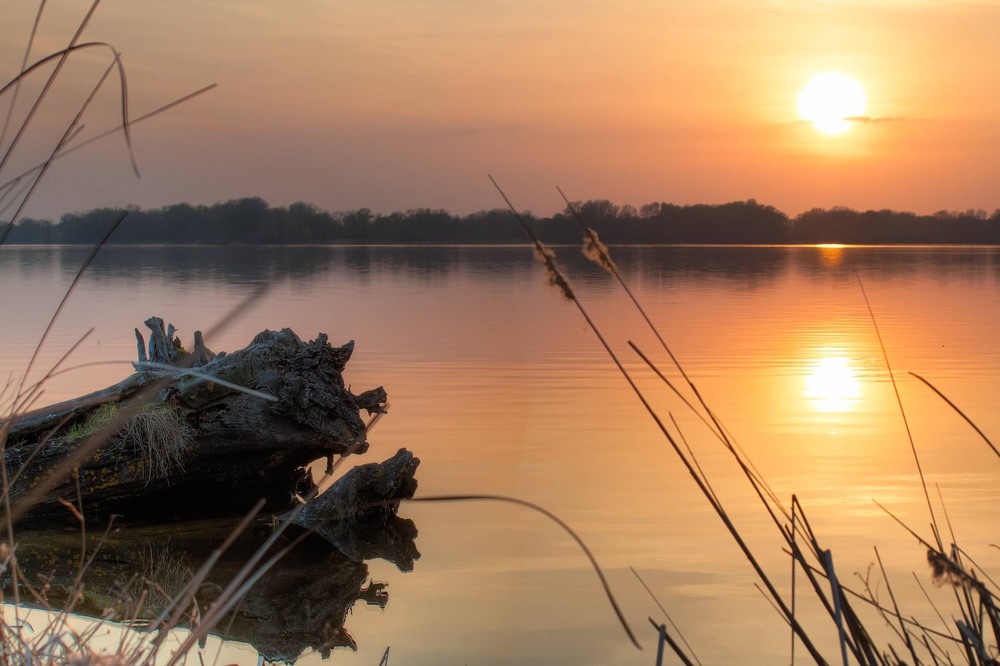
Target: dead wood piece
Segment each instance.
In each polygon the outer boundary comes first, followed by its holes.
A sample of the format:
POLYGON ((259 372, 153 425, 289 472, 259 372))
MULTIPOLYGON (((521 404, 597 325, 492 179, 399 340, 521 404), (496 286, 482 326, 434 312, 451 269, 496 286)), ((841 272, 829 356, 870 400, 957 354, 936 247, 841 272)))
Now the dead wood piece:
MULTIPOLYGON (((76 470, 85 513, 142 512, 158 507, 168 516, 240 512, 262 496, 274 509, 290 506, 295 493, 310 491, 313 483, 303 468, 312 461, 354 448, 360 453, 368 449, 360 411, 381 412, 387 401, 382 387, 354 396, 347 387, 342 374, 355 346, 353 342, 333 348, 324 333, 305 343, 291 329, 261 331, 246 348, 227 354, 208 351, 199 332, 189 355, 157 316, 145 321, 151 332, 147 349, 137 331, 139 371, 111 388, 15 418, 7 440, 6 461, 15 503, 93 435, 104 439, 76 470), (172 450, 150 455, 149 443, 135 439, 138 432, 152 433, 148 439, 172 450), (143 348, 148 362, 167 363, 178 368, 176 372, 143 366, 143 348), (246 387, 274 397, 274 402, 241 392, 228 385, 246 387), (196 371, 212 379, 185 374, 187 365, 204 362, 196 371), (163 382, 154 395, 148 395, 154 381, 163 382), (130 421, 145 418, 140 428, 130 421), (156 418, 140 416, 155 412, 156 418)), ((59 499, 76 502, 76 479, 68 477, 32 510, 36 517, 56 512, 68 516, 59 499)))
POLYGON ((138 361, 132 364, 139 371, 156 370, 150 363, 166 364, 187 367, 200 367, 211 361, 216 355, 205 347, 201 331, 194 331, 194 350, 190 353, 185 350, 176 334, 177 330, 171 322, 164 331, 164 319, 155 316, 147 319, 144 323, 150 330, 148 350, 144 339, 138 328, 134 329, 137 342, 138 361))
MULTIPOLYGON (((400 521, 396 514, 400 501, 412 498, 417 488, 415 472, 420 463, 419 459, 406 449, 400 449, 393 457, 381 463, 371 463, 358 466, 350 470, 329 489, 311 501, 292 519, 293 523, 313 530, 349 558, 356 561, 379 558, 392 562, 402 571, 410 571, 419 555, 413 543, 416 533, 411 521, 400 521)), ((282 519, 289 519, 291 515, 285 514, 282 519)))

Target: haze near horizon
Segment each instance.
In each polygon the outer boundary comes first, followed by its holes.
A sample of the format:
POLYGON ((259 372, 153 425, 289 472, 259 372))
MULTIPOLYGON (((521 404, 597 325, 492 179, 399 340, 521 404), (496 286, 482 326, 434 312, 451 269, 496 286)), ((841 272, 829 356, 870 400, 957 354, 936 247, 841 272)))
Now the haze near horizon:
MULTIPOLYGON (((24 214, 41 218, 101 206, 207 203, 257 195, 278 206, 302 199, 328 210, 442 208, 460 214, 502 205, 485 175, 493 172, 519 206, 546 215, 563 208, 554 184, 575 199, 604 198, 635 205, 657 201, 685 204, 757 199, 793 215, 813 207, 887 208, 919 212, 996 208, 994 151, 1000 143, 1000 45, 995 38, 1000 12, 998 4, 903 1, 801 3, 695 2, 628 2, 458 3, 445 0, 265 3, 252 0, 204 4, 195 2, 103 3, 83 37, 110 42, 120 51, 128 77, 130 110, 133 118, 212 82, 219 88, 132 130, 142 180, 135 180, 121 136, 109 138, 57 163, 24 214), (846 76, 864 91, 864 113, 838 111, 829 123, 843 131, 822 132, 801 113, 799 98, 810 81, 823 72, 846 76)), ((84 97, 111 59, 107 51, 75 56, 17 158, 27 167, 42 158, 67 122, 62 101, 84 97)), ((64 46, 90 3, 73 2, 45 9, 32 52, 35 57, 64 46)), ((38 4, 19 0, 9 9, 0 51, 7 80, 17 73, 38 4)), ((117 124, 117 86, 106 85, 86 117, 79 141, 117 124)))

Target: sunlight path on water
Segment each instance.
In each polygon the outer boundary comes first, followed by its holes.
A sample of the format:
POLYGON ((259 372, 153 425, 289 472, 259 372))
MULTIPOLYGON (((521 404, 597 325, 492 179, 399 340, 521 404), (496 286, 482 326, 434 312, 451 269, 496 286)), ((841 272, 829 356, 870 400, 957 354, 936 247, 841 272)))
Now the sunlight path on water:
MULTIPOLYGON (((627 568, 635 566, 669 609, 705 663, 773 663, 787 658, 787 632, 755 589, 747 566, 575 311, 544 285, 539 269, 526 248, 108 248, 102 254, 67 309, 41 364, 50 363, 89 326, 97 327, 78 361, 134 358, 133 328, 153 313, 177 325, 185 342, 261 281, 272 284, 270 292, 219 339, 206 341, 215 350, 236 350, 263 328, 291 327, 305 339, 326 331, 335 345, 354 338, 357 347, 345 375, 356 392, 384 383, 390 397, 390 412, 372 434, 368 460, 383 459, 405 445, 421 458, 419 493, 501 493, 544 505, 576 528, 603 565, 632 625, 645 629, 658 611, 627 568)), ((991 563, 999 495, 995 457, 939 398, 905 373, 911 369, 933 381, 989 434, 999 436, 1000 351, 994 342, 1000 314, 982 304, 1000 302, 1000 253, 992 249, 766 248, 618 248, 614 258, 707 400, 785 502, 796 492, 846 577, 866 571, 877 544, 905 601, 922 600, 909 572, 929 581, 923 552, 870 501, 877 498, 919 532, 926 532, 926 509, 885 366, 852 269, 862 276, 894 367, 929 482, 940 485, 953 522, 971 551, 991 563)), ((390 582, 386 609, 356 608, 346 621, 360 652, 335 654, 340 663, 375 664, 388 644, 399 664, 514 663, 649 664, 652 655, 632 652, 574 544, 539 517, 512 506, 404 506, 399 513, 416 521, 421 558, 412 574, 402 575, 385 563, 370 563, 374 577, 390 582)), ((555 248, 579 295, 662 414, 673 413, 732 516, 781 586, 787 586, 787 563, 759 506, 722 448, 626 348, 631 339, 675 379, 661 350, 611 282, 572 248, 555 248)), ((3 306, 19 316, 0 321, 0 369, 17 371, 83 249, 5 248, 0 253, 3 306)), ((128 366, 99 366, 53 380, 46 401, 66 398, 116 382, 128 366)))

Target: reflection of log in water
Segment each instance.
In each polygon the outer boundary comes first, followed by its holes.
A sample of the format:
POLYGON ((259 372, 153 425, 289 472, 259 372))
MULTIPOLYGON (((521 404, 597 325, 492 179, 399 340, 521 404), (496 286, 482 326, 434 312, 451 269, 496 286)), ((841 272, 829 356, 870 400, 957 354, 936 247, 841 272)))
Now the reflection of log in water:
MULTIPOLYGON (((389 600, 384 583, 368 583, 368 566, 344 555, 319 536, 309 535, 292 550, 251 589, 234 614, 219 623, 211 633, 223 639, 250 643, 266 660, 293 661, 310 647, 325 656, 335 647, 357 647, 345 626, 346 615, 357 600, 384 608, 389 600)), ((73 610, 84 615, 130 621, 138 628, 161 612, 170 599, 175 597, 232 529, 236 521, 216 520, 171 525, 124 528, 112 535, 99 549, 84 577, 84 595, 73 610), (136 608, 144 590, 147 595, 141 608, 136 608)), ((80 535, 69 533, 22 532, 18 538, 18 562, 31 584, 48 589, 47 600, 54 607, 64 607, 75 582, 80 554, 80 535)), ((267 522, 257 522, 238 538, 213 569, 195 596, 200 610, 206 609, 272 531, 267 522)), ((393 516, 383 528, 388 534, 355 536, 361 541, 388 540, 396 544, 386 558, 397 559, 404 550, 410 562, 419 556, 413 542, 417 532, 412 521, 393 516)), ((275 549, 286 546, 300 531, 280 540, 275 549)), ((98 548, 96 537, 89 538, 88 548, 98 548)))
MULTIPOLYGON (((211 632, 223 639, 248 642, 267 660, 293 661, 310 648, 326 656, 334 647, 357 647, 345 626, 346 615, 357 601, 385 607, 388 599, 384 583, 368 583, 367 559, 386 559, 403 571, 410 571, 419 554, 414 543, 417 533, 412 521, 397 517, 393 500, 411 496, 417 485, 413 475, 419 461, 404 449, 383 463, 371 463, 351 470, 308 508, 272 548, 269 556, 301 538, 300 542, 250 590, 233 615, 223 618, 211 632)), ((97 550, 83 577, 83 593, 72 609, 84 615, 126 621, 139 628, 162 611, 232 531, 238 519, 217 519, 183 523, 124 527, 113 532, 103 543, 95 534, 88 537, 88 556, 97 550)), ((79 532, 20 531, 17 536, 17 560, 30 585, 45 591, 48 604, 56 609, 70 605, 81 559, 79 532)), ((196 592, 195 602, 201 612, 209 608, 229 582, 273 532, 274 519, 261 519, 249 526, 224 553, 196 592)), ((21 597, 31 598, 26 589, 21 597)))

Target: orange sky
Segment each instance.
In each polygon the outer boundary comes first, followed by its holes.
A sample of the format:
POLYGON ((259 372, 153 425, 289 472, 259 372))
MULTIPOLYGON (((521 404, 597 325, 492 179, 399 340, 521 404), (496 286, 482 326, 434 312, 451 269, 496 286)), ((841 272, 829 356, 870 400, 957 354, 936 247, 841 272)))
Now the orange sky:
MULTIPOLYGON (((622 204, 722 202, 752 197, 793 214, 817 205, 916 210, 1000 208, 994 188, 1000 174, 1000 3, 933 0, 771 1, 566 0, 491 2, 435 0, 142 1, 106 1, 84 36, 111 42, 124 54, 132 110, 137 115, 211 82, 220 86, 208 95, 134 129, 135 150, 144 179, 134 180, 120 137, 106 140, 59 163, 27 213, 47 217, 99 205, 201 203, 258 195, 277 205, 302 199, 332 210, 366 207, 385 212, 416 207, 444 208, 460 213, 502 206, 485 175, 493 172, 519 206, 547 215, 561 208, 557 183, 573 198, 608 198, 622 204), (825 137, 797 118, 796 96, 814 73, 838 70, 860 81, 868 95, 867 115, 887 121, 858 123, 843 136, 825 137)), ((73 89, 93 83, 107 56, 79 57, 18 157, 24 165, 36 161, 61 128, 73 89)), ((17 71, 37 4, 14 0, 5 9, 0 58, 5 80, 17 71)), ((49 7, 35 53, 64 44, 88 4, 74 0, 49 7)), ((109 85, 86 120, 88 134, 113 125, 118 94, 109 85)))

